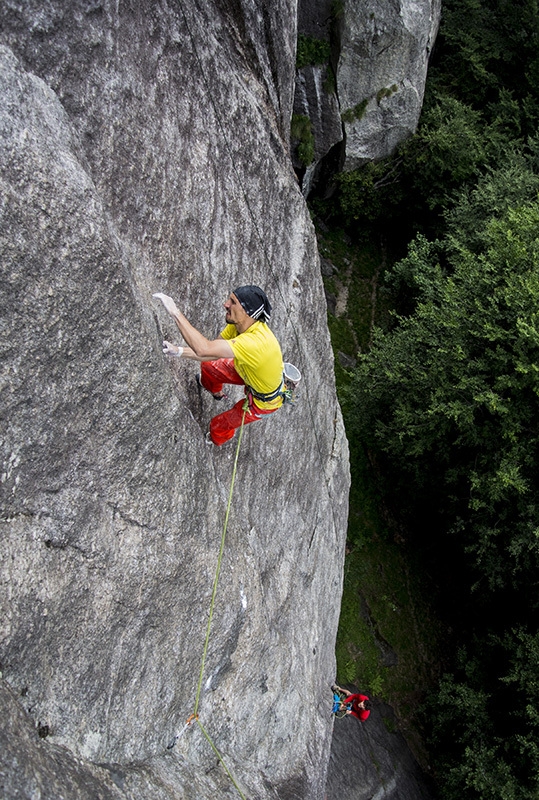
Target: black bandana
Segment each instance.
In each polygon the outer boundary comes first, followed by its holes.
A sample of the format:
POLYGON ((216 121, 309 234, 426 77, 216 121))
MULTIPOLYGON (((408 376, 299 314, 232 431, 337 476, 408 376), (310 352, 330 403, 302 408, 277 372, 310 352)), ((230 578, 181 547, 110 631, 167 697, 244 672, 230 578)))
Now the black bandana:
POLYGON ((255 320, 259 320, 263 322, 268 322, 271 314, 271 305, 264 291, 256 286, 242 286, 233 291, 246 313, 255 320))

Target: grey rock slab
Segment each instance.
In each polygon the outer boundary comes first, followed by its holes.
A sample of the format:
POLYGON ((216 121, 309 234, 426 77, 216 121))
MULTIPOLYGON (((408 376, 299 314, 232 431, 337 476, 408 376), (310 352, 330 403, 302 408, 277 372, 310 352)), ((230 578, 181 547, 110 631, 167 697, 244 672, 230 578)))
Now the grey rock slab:
MULTIPOLYGON (((216 336, 224 325, 222 303, 233 286, 255 282, 265 287, 274 307, 272 324, 286 355, 303 373, 301 404, 245 429, 202 684, 199 713, 209 734, 249 798, 323 797, 331 736, 325 698, 335 672, 334 647, 340 607, 349 481, 347 445, 335 391, 333 365, 315 234, 292 169, 288 145, 294 78, 295 6, 286 2, 113 3, 15 2, 3 2, 0 41, 0 282, 2 434, 0 445, 0 668, 10 694, 25 714, 25 726, 49 731, 46 739, 20 740, 31 778, 42 788, 54 770, 61 788, 62 770, 91 775, 103 797, 222 799, 238 795, 198 727, 190 727, 170 752, 166 745, 193 711, 215 570, 232 472, 233 447, 209 448, 203 439, 216 405, 197 391, 194 364, 162 356, 161 341, 179 336, 151 294, 165 290, 205 335, 216 336)), ((8 751, 1 750, 1 770, 13 797, 32 796, 8 751)), ((55 796, 77 796, 68 780, 55 796)))
POLYGON ((357 0, 344 0, 343 12, 339 20, 340 50, 337 68, 337 90, 342 114, 365 104, 361 113, 345 124, 346 153, 344 163, 344 170, 354 169, 369 161, 381 159, 392 153, 396 146, 415 132, 422 106, 429 57, 437 34, 441 12, 441 0, 400 0, 396 1, 380 0, 367 4, 357 0))
POLYGON ((309 117, 314 141, 314 161, 318 162, 338 143, 343 140, 343 132, 338 102, 336 94, 325 87, 328 79, 328 67, 324 65, 309 66, 297 70, 296 85, 294 101, 294 113, 309 117))

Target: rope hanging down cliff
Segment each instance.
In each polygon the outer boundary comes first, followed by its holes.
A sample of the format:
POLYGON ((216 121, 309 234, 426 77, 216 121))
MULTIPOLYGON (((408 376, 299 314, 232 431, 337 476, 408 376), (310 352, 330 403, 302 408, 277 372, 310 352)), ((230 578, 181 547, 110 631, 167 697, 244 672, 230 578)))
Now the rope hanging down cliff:
POLYGON ((240 427, 227 506, 214 580, 202 658, 193 712, 188 718, 183 728, 177 732, 166 749, 172 749, 180 737, 195 720, 204 736, 217 756, 225 771, 243 800, 246 798, 232 773, 227 766, 221 754, 217 748, 200 720, 198 711, 207 653, 216 598, 218 584, 227 531, 239 455, 243 433, 245 416, 248 406, 248 402, 246 399, 242 422, 240 427))

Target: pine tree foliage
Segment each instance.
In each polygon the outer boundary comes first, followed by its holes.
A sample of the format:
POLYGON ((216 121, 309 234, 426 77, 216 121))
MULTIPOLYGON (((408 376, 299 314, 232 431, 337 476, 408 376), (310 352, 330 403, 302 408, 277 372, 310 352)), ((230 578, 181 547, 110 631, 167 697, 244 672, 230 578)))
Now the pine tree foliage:
POLYGON ((416 308, 410 316, 397 318, 394 330, 377 333, 370 351, 360 357, 346 405, 349 431, 379 456, 387 493, 421 546, 429 548, 442 584, 453 592, 452 602, 460 609, 459 636, 471 643, 472 657, 480 661, 479 679, 448 677, 432 706, 435 728, 439 729, 436 751, 442 753, 440 776, 448 798, 531 798, 539 787, 539 752, 536 745, 539 720, 539 595, 537 591, 539 556, 539 202, 507 210, 484 226, 481 249, 473 237, 473 249, 455 235, 434 243, 419 236, 396 271, 397 279, 414 288, 416 308), (492 657, 491 636, 495 639, 497 658, 492 657), (452 685, 453 705, 448 701, 448 685, 452 685), (507 707, 501 717, 493 709, 507 707), (506 634, 507 625, 519 635, 506 634), (506 689, 502 681, 519 688, 506 689))
POLYGON ((438 45, 429 80, 425 110, 418 132, 392 159, 340 178, 338 212, 352 236, 357 227, 367 227, 397 244, 408 241, 405 255, 387 276, 399 305, 389 328, 375 331, 369 352, 361 354, 343 403, 349 436, 369 450, 386 501, 397 513, 440 588, 440 610, 451 630, 446 673, 425 709, 443 800, 529 800, 539 797, 539 146, 539 8, 536 0, 446 0, 438 45))

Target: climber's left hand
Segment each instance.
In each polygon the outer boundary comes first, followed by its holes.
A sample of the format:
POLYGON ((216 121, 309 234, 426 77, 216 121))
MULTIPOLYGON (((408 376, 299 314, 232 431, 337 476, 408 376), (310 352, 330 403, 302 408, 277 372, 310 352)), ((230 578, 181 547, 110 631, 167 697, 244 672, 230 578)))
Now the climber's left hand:
POLYGON ((154 293, 152 296, 157 299, 161 300, 167 312, 172 316, 178 313, 178 309, 173 299, 163 293, 154 293))

